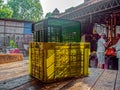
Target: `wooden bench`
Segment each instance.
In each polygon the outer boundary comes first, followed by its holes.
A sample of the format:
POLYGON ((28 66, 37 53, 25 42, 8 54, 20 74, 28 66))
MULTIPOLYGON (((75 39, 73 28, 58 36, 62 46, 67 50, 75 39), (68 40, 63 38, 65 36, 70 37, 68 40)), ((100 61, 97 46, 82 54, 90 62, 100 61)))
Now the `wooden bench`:
POLYGON ((23 54, 0 54, 0 64, 2 64, 12 62, 19 61, 23 60, 23 54))

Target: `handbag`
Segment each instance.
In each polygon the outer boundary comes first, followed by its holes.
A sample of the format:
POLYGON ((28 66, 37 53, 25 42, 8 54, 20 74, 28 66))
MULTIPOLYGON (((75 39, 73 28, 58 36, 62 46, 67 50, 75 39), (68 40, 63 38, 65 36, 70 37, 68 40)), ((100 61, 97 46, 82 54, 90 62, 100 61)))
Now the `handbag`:
POLYGON ((105 55, 111 56, 115 56, 116 55, 115 50, 114 48, 107 48, 105 52, 105 55))

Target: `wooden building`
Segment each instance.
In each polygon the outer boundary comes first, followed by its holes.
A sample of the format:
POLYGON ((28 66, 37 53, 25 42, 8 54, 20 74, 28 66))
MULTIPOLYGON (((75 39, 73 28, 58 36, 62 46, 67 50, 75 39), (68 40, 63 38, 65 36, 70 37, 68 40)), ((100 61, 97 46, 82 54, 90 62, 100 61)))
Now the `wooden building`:
POLYGON ((20 50, 21 52, 25 54, 25 48, 29 41, 32 41, 32 23, 34 22, 28 21, 19 20, 11 19, 0 19, 0 47, 3 52, 5 52, 5 49, 10 46, 10 40, 13 40, 15 44, 20 50))

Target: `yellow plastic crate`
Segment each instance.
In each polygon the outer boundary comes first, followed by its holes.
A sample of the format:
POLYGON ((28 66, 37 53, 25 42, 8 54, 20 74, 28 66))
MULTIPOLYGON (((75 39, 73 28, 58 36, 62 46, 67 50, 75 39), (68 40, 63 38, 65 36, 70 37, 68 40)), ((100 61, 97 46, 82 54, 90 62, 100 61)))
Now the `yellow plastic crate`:
POLYGON ((60 79, 60 80, 65 78, 77 76, 87 76, 89 72, 88 71, 89 58, 90 52, 90 43, 68 43, 47 43, 33 42, 28 45, 30 45, 29 52, 29 73, 34 77, 35 77, 44 82, 52 82, 60 79))

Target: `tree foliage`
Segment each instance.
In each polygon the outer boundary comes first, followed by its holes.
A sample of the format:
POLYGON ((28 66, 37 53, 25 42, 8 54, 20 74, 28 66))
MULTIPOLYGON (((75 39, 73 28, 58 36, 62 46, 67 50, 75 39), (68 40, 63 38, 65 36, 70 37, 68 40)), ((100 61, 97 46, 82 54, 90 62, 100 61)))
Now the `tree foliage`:
POLYGON ((16 19, 29 20, 36 21, 41 20, 43 13, 42 7, 39 0, 9 0, 8 3, 9 7, 13 10, 13 18, 16 19))
POLYGON ((51 11, 50 13, 49 11, 45 16, 45 18, 51 17, 52 15, 51 11))
POLYGON ((0 8, 2 6, 3 2, 3 0, 0 0, 0 8))
POLYGON ((0 18, 11 18, 12 17, 13 11, 11 10, 10 9, 8 6, 9 5, 3 4, 3 0, 0 0, 0 18))

